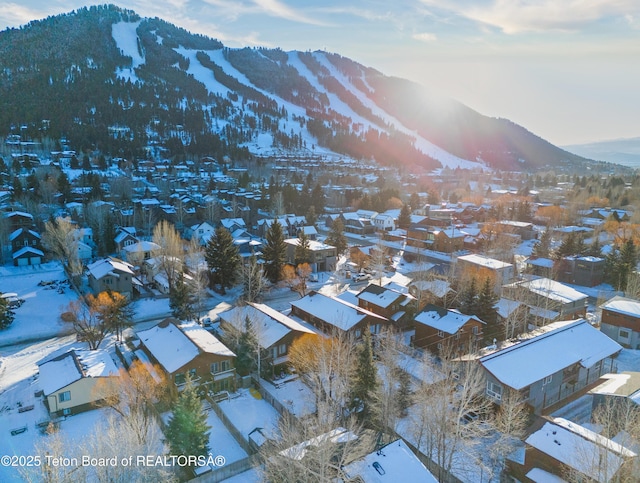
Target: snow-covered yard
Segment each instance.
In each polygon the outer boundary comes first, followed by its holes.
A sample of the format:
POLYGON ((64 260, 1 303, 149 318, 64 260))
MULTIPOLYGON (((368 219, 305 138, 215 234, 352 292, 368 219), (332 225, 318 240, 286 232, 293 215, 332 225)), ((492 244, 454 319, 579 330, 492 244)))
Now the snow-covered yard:
POLYGON ((249 441, 249 433, 257 428, 262 428, 264 435, 276 434, 278 425, 279 414, 269 403, 262 399, 256 399, 249 390, 241 389, 239 392, 239 397, 226 401, 222 401, 219 405, 225 414, 246 440, 249 441))
POLYGON ((209 409, 207 423, 211 427, 209 440, 210 454, 215 457, 219 455, 224 457, 227 464, 246 458, 248 455, 236 441, 213 410, 209 409))
POLYGON ((315 398, 311 389, 307 386, 299 379, 293 379, 275 386, 267 381, 262 381, 263 388, 294 415, 297 417, 304 417, 312 414, 316 412, 315 398))
POLYGON ((60 314, 65 311, 70 302, 78 299, 77 294, 66 284, 37 285, 41 282, 60 282, 68 280, 61 265, 54 261, 46 264, 24 267, 0 266, 0 293, 16 293, 18 297, 24 300, 23 304, 15 309, 15 320, 7 329, 0 331, 0 346, 12 345, 21 341, 41 337, 53 337, 65 332, 69 333, 70 328, 60 320, 60 314))
POLYGON ((615 361, 619 373, 627 371, 631 371, 640 372, 640 350, 622 349, 615 361))

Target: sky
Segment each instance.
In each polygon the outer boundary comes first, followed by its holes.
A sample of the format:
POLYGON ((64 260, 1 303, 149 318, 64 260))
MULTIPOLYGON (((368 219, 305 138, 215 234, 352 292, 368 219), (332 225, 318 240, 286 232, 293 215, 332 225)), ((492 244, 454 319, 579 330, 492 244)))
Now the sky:
MULTIPOLYGON (((640 136, 640 0, 129 0, 111 2, 134 11, 144 17, 159 17, 185 29, 217 38, 229 47, 260 46, 290 50, 324 50, 345 56, 390 76, 402 77, 420 83, 433 92, 455 99, 485 115, 510 119, 556 145, 567 145, 640 136)), ((68 12, 87 4, 81 0, 21 0, 0 3, 0 29, 22 26, 32 20, 68 12)))

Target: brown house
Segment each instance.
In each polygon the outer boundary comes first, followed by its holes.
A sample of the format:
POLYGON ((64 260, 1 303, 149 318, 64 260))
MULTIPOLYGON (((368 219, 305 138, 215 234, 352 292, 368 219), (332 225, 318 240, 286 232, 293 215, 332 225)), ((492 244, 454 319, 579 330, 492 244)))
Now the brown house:
POLYGON ((478 341, 482 339, 484 322, 475 316, 465 315, 456 310, 446 309, 429 303, 415 318, 415 334, 413 342, 414 346, 428 349, 435 353, 446 351, 462 354, 475 350, 478 341))
POLYGON ((540 429, 532 433, 526 440, 524 462, 509 461, 509 467, 512 475, 520 481, 556 481, 558 477, 574 481, 594 481, 599 482, 622 481, 633 481, 624 478, 633 475, 633 461, 638 455, 624 446, 586 428, 562 418, 552 418, 547 420, 540 429))
POLYGON ((358 306, 393 321, 395 326, 399 327, 405 323, 407 318, 408 312, 414 311, 415 301, 413 296, 409 294, 404 294, 392 289, 373 284, 370 284, 357 294, 358 306))
POLYGON ((250 303, 248 305, 234 308, 220 314, 221 328, 225 333, 233 333, 237 335, 245 331, 247 322, 255 335, 263 355, 262 363, 264 367, 271 366, 271 377, 280 373, 288 361, 288 355, 289 349, 293 342, 305 334, 318 334, 316 330, 306 324, 296 321, 264 304, 250 303))
POLYGON ((195 323, 177 325, 179 321, 172 318, 167 318, 152 328, 137 333, 144 349, 152 361, 157 363, 162 367, 169 378, 179 390, 184 387, 188 374, 194 384, 206 387, 215 393, 226 390, 235 390, 235 354, 213 335, 195 323))
POLYGON ((340 299, 312 291, 306 296, 291 303, 291 316, 295 321, 296 317, 312 325, 324 333, 330 333, 335 330, 351 333, 357 338, 361 337, 364 330, 368 330, 373 334, 377 334, 390 323, 388 319, 384 317, 340 299))
POLYGON ((409 227, 407 231, 407 243, 411 246, 442 252, 450 253, 464 249, 464 239, 467 234, 456 228, 443 228, 435 229, 419 224, 414 224, 409 227))
POLYGON ((640 301, 623 297, 616 296, 601 306, 602 310, 601 325, 601 331, 617 342, 625 347, 633 349, 640 349, 640 301))

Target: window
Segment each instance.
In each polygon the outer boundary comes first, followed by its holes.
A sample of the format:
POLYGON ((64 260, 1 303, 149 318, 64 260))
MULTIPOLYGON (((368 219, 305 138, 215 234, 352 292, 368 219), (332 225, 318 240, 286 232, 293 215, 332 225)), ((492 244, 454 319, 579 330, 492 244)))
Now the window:
POLYGON ((543 385, 551 384, 553 376, 551 375, 552 376, 547 376, 543 381, 543 385))
POLYGON ((355 333, 355 337, 358 338, 362 337, 361 336, 361 331, 360 329, 356 329, 355 333))
POLYGON ((501 400, 502 392, 503 389, 501 385, 493 382, 491 381, 487 381, 487 383, 486 394, 494 399, 499 401, 501 400))
POLYGON ((70 401, 70 391, 66 391, 59 394, 59 401, 60 403, 68 401, 70 401))
POLYGON ((65 417, 66 416, 71 414, 71 409, 69 408, 64 408, 66 409, 63 409, 62 413, 65 417))
POLYGON ((379 324, 375 324, 370 326, 370 333, 373 334, 378 334, 380 331, 381 325, 379 324))
POLYGON ((473 326, 472 331, 472 332, 474 335, 478 335, 479 333, 479 327, 477 326, 473 326))
POLYGON ((219 363, 217 362, 215 362, 211 364, 211 373, 213 373, 214 374, 219 372, 219 363))
POLYGON ((287 346, 285 345, 287 344, 280 344, 278 348, 278 351, 279 355, 282 355, 286 353, 287 346))
POLYGON ((631 338, 631 331, 627 329, 624 329, 620 328, 619 330, 619 334, 618 334, 620 339, 625 339, 627 340, 631 338))
POLYGON ((189 370, 189 375, 191 379, 191 380, 195 380, 197 377, 197 372, 195 368, 189 370))
POLYGON ((444 349, 443 348, 443 345, 440 343, 437 344, 437 349, 440 350, 444 349))
POLYGON ((177 373, 176 375, 175 373, 174 380, 176 385, 181 385, 185 384, 186 380, 185 375, 184 373, 177 373))
POLYGON ((460 338, 460 332, 456 332, 455 337, 455 339, 459 340, 460 338))
POLYGON ((230 370, 231 366, 230 365, 230 361, 226 360, 225 360, 221 362, 221 372, 224 372, 230 370))
POLYGON ((438 331, 438 336, 442 338, 444 338, 444 332, 441 330, 438 331))

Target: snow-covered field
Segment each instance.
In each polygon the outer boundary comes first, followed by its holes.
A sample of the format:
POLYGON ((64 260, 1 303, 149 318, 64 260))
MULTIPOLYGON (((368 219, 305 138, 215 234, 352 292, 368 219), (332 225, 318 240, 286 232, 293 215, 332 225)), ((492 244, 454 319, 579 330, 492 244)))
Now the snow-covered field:
POLYGON ((269 403, 262 399, 257 399, 251 394, 249 390, 242 389, 238 391, 239 397, 227 401, 223 401, 219 404, 224 413, 247 441, 249 441, 249 433, 257 428, 262 428, 265 435, 275 434, 278 426, 279 414, 269 403))
POLYGON ((0 331, 0 346, 10 345, 35 338, 43 337, 53 337, 65 332, 69 334, 70 328, 60 320, 60 314, 65 311, 70 302, 78 299, 77 294, 64 283, 59 291, 56 285, 38 286, 38 282, 63 281, 67 279, 62 267, 58 262, 52 262, 41 265, 25 267, 0 266, 0 293, 16 293, 24 302, 21 306, 15 309, 15 320, 7 329, 0 331))

